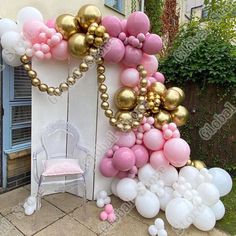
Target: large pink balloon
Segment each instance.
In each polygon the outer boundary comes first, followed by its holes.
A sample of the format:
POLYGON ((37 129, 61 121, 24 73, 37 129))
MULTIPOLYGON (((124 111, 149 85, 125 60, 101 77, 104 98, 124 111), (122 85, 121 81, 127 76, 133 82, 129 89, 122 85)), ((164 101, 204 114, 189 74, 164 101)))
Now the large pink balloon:
POLYGON ((68 42, 64 40, 63 39, 60 43, 51 49, 52 57, 55 59, 60 60, 64 61, 62 60, 67 60, 69 56, 68 51, 68 42))
POLYGON ((150 34, 146 35, 146 36, 145 40, 143 44, 143 48, 142 48, 144 52, 150 55, 152 55, 156 54, 161 51, 162 47, 162 40, 159 35, 153 34, 150 34))
POLYGON ((164 83, 165 82, 165 78, 163 74, 159 72, 155 72, 152 76, 155 78, 157 82, 164 83))
POLYGON ((121 74, 121 78, 120 76, 121 83, 125 86, 130 87, 134 87, 138 85, 139 81, 139 73, 136 69, 132 68, 130 68, 123 70, 123 72, 121 74))
POLYGON ((189 159, 190 155, 190 148, 187 142, 184 140, 180 138, 172 138, 165 143, 164 148, 164 154, 167 159, 173 166, 177 167, 181 167, 185 165, 189 159))
POLYGON ((144 134, 143 139, 143 141, 146 147, 151 150, 154 151, 158 151, 162 149, 165 142, 161 131, 157 129, 154 128, 144 134))
POLYGON ((136 161, 135 160, 135 165, 139 168, 144 166, 148 161, 149 157, 149 154, 147 150, 144 146, 140 145, 136 145, 131 148, 133 151, 135 155, 136 161))
POLYGON ((150 76, 156 72, 158 68, 158 62, 156 57, 152 55, 144 54, 143 55, 141 63, 144 67, 146 71, 147 69, 148 76, 150 76))
POLYGON ((119 148, 114 154, 112 159, 113 163, 113 166, 118 170, 123 171, 127 171, 131 169, 135 164, 135 157, 134 153, 131 149, 126 147, 121 147, 123 148, 119 148))
POLYGON ((106 61, 112 63, 118 63, 123 59, 125 52, 125 47, 123 43, 120 39, 116 38, 111 38, 103 48, 103 57, 105 60, 106 61))
POLYGON ((50 28, 56 29, 55 28, 56 20, 54 19, 50 19, 46 21, 46 25, 50 28))
POLYGON ((157 152, 153 152, 150 157, 150 162, 151 166, 155 169, 158 169, 163 167, 167 167, 169 164, 168 160, 165 157, 163 151, 155 151, 157 152))
POLYGON ((127 132, 123 132, 117 131, 115 134, 118 140, 117 139, 116 145, 118 145, 120 147, 131 147, 135 144, 136 138, 136 137, 133 131, 127 132))
POLYGON ((128 44, 125 48, 125 53, 123 61, 124 64, 129 67, 135 67, 140 64, 142 60, 142 56, 143 54, 141 50, 133 47, 129 45, 128 44))
POLYGON ((112 177, 117 175, 119 171, 116 169, 114 167, 112 163, 112 158, 108 158, 106 157, 101 160, 99 168, 102 175, 106 177, 112 177))
POLYGON ((116 37, 121 33, 122 29, 122 27, 120 19, 115 16, 105 16, 102 20, 102 25, 105 26, 106 30, 109 34, 112 37, 116 37))
POLYGON ((138 11, 133 13, 128 17, 127 24, 127 29, 129 34, 135 36, 136 36, 140 33, 147 34, 150 28, 150 23, 149 19, 145 13, 138 11))

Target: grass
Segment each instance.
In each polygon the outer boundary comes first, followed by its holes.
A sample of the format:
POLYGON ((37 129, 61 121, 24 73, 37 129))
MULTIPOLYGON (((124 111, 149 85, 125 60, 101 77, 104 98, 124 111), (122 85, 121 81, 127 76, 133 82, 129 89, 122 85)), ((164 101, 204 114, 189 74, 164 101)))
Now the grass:
POLYGON ((236 235, 236 178, 234 178, 233 181, 233 187, 231 192, 226 196, 222 198, 222 200, 225 206, 226 212, 226 213, 223 219, 217 222, 216 226, 217 228, 226 232, 232 235, 236 235))

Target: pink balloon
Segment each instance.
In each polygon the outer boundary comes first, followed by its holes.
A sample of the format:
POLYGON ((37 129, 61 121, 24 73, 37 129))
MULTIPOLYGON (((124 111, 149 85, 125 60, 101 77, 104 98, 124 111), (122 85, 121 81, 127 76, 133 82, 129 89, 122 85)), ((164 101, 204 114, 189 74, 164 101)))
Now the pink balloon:
POLYGON ((131 147, 135 144, 136 138, 136 137, 133 131, 127 132, 124 133, 124 132, 117 131, 116 134, 115 134, 118 139, 116 143, 119 147, 131 147))
POLYGON ((132 67, 136 67, 137 65, 141 64, 142 58, 142 54, 143 54, 141 50, 136 48, 131 47, 133 46, 127 45, 125 48, 125 53, 124 57, 123 62, 126 66, 132 67))
POLYGON ((132 35, 136 36, 140 33, 147 34, 150 28, 150 23, 149 19, 146 14, 142 13, 144 12, 137 11, 133 13, 128 17, 127 24, 127 30, 130 35, 132 35))
POLYGON ((155 78, 157 82, 164 83, 165 82, 165 78, 163 74, 159 72, 155 72, 152 76, 155 78))
POLYGON ((141 63, 147 71, 148 75, 149 76, 150 76, 156 72, 158 68, 158 62, 156 57, 154 56, 149 55, 145 54, 144 53, 141 61, 141 63))
POLYGON ((111 204, 107 204, 105 207, 105 212, 109 214, 114 212, 114 209, 112 205, 111 204))
POLYGON ((134 153, 131 149, 126 147, 123 147, 119 149, 114 153, 112 160, 113 165, 117 170, 122 171, 127 171, 131 169, 135 164, 135 157, 134 153))
POLYGON ((51 49, 52 56, 54 59, 61 60, 61 61, 65 60, 69 57, 68 50, 68 42, 64 40, 61 41, 61 42, 51 49))
POLYGON ((56 21, 54 20, 56 19, 49 19, 46 23, 46 25, 50 28, 55 28, 56 21))
POLYGON ((157 54, 157 53, 161 51, 163 45, 162 44, 162 40, 159 35, 153 34, 149 34, 148 36, 147 34, 145 40, 143 44, 143 48, 142 48, 145 53, 151 55, 157 54))
POLYGON ((102 175, 106 177, 113 177, 117 175, 119 171, 115 169, 113 165, 112 158, 103 158, 100 163, 100 164, 99 168, 102 175))
POLYGON ((102 211, 100 214, 100 218, 103 222, 104 221, 108 219, 108 213, 106 211, 102 211))
POLYGON ((116 37, 121 33, 122 29, 122 27, 120 19, 115 16, 105 16, 102 20, 102 25, 105 26, 106 30, 109 34, 112 37, 116 37))
POLYGON ((121 32, 118 37, 120 40, 124 42, 126 39, 126 34, 123 32, 121 32))
POLYGON ((118 63, 123 59, 125 52, 125 47, 123 43, 120 39, 116 38, 111 38, 108 42, 103 48, 103 57, 105 60, 106 61, 112 63, 118 63))
POLYGON ((153 152, 150 157, 150 162, 151 166, 155 169, 160 169, 160 168, 168 166, 169 164, 168 160, 165 157, 163 151, 155 151, 157 152, 153 152))
POLYGON ((162 149, 165 142, 161 131, 157 129, 154 128, 144 134, 143 141, 146 147, 149 149, 153 151, 157 151, 162 149))
POLYGON ((39 60, 43 60, 44 58, 44 53, 43 52, 39 50, 40 51, 36 51, 34 55, 35 55, 35 57, 39 60))
POLYGON ((120 179, 127 178, 129 176, 129 172, 125 171, 126 172, 121 171, 115 176, 120 179))
POLYGON ((149 158, 149 154, 147 150, 144 146, 140 145, 136 145, 131 148, 133 151, 135 155, 135 165, 139 168, 143 166, 147 163, 149 158))
POLYGON ((177 167, 181 167, 185 165, 189 159, 190 155, 190 148, 187 142, 184 140, 180 138, 172 138, 165 143, 164 148, 164 154, 166 158, 173 166, 177 167))
POLYGON ((114 223, 116 220, 116 216, 114 212, 112 213, 111 213, 108 215, 108 219, 107 219, 109 223, 114 223))
POLYGON ((121 21, 122 33, 123 31, 126 35, 128 33, 127 28, 127 20, 125 19, 121 21))
POLYGON ((139 73, 136 69, 132 68, 130 68, 123 70, 123 72, 121 74, 121 78, 120 76, 121 82, 124 86, 130 87, 134 87, 138 85, 139 81, 139 73))

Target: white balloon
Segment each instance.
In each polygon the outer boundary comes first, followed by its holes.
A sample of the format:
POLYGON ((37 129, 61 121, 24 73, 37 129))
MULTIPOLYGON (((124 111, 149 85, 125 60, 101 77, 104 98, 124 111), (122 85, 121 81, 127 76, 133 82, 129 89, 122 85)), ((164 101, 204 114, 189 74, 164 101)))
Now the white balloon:
POLYGON ((106 191, 104 190, 103 190, 99 192, 97 198, 97 199, 101 199, 99 198, 104 199, 108 196, 108 195, 106 191))
POLYGON ((231 191, 233 183, 232 184, 232 179, 230 175, 224 169, 215 167, 217 168, 213 168, 209 169, 209 172, 213 177, 212 183, 216 186, 220 193, 220 195, 221 197, 226 195, 231 191))
POLYGON ((97 207, 102 208, 106 205, 105 204, 104 199, 98 199, 96 202, 97 207))
POLYGON ((4 19, 0 19, 0 37, 1 39, 2 35, 9 31, 18 31, 18 27, 16 23, 12 20, 11 19, 3 18, 4 19))
POLYGON ((116 187, 118 197, 124 201, 132 201, 136 198, 137 194, 137 182, 135 180, 128 178, 122 178, 117 185, 117 189, 116 187))
POLYGON ((187 182, 190 183, 193 188, 196 188, 198 185, 197 181, 197 177, 199 174, 200 173, 199 170, 194 167, 190 166, 188 166, 181 168, 181 169, 179 173, 179 176, 182 177, 184 177, 187 182))
POLYGON ((109 196, 105 198, 104 201, 105 204, 110 204, 111 202, 111 198, 109 196))
POLYGON ((161 210, 165 211, 168 204, 174 197, 173 194, 173 189, 170 187, 165 187, 164 191, 165 189, 165 191, 164 195, 161 197, 159 197, 160 204, 161 210))
POLYGON ((158 232, 157 227, 156 229, 155 225, 150 225, 148 229, 149 234, 152 236, 156 236, 158 232))
POLYGON ((162 229, 158 231, 158 236, 168 236, 167 231, 163 229, 162 229))
POLYGON ((3 48, 8 50, 12 52, 15 52, 14 47, 15 49, 16 45, 18 45, 21 40, 21 38, 20 34, 14 31, 10 31, 3 34, 3 36, 1 38, 1 44, 3 48))
POLYGON ((215 215, 217 221, 218 220, 219 220, 223 218, 225 214, 225 207, 221 200, 219 200, 216 204, 211 207, 211 208, 215 215))
POLYGON ((205 206, 204 205, 203 209, 198 210, 194 212, 194 216, 193 223, 195 227, 203 231, 209 231, 213 229, 216 223, 216 221, 214 213, 209 207, 205 206))
POLYGON ((164 229, 164 222, 161 218, 157 218, 154 223, 157 229, 159 230, 164 229))
POLYGON ((25 22, 32 21, 39 21, 43 22, 43 17, 40 11, 37 9, 33 7, 25 7, 23 8, 18 12, 17 17, 17 22, 20 28, 22 28, 25 22))
POLYGON ((138 174, 138 179, 144 184, 149 186, 150 185, 152 184, 150 183, 152 178, 156 173, 156 172, 152 167, 150 164, 147 164, 145 165, 139 169, 138 174))
POLYGON ((211 206, 215 204, 219 201, 220 195, 218 189, 213 184, 209 183, 203 183, 198 186, 197 190, 204 204, 208 206, 211 206))
POLYGON ((16 67, 21 65, 22 63, 20 59, 20 56, 16 55, 16 54, 9 51, 5 49, 3 49, 2 52, 2 57, 5 63, 11 66, 16 67))
POLYGON ((178 179, 178 172, 175 167, 174 167, 170 165, 169 166, 163 167, 159 170, 159 176, 161 180, 163 180, 165 185, 168 186, 172 186, 178 179))
POLYGON ((120 179, 116 179, 116 178, 112 181, 111 186, 111 192, 116 196, 118 196, 117 191, 117 184, 119 183, 120 179))
POLYGON ((140 215, 141 215, 146 218, 152 218, 156 216, 159 212, 160 208, 160 205, 158 197, 153 193, 148 190, 147 189, 143 195, 138 195, 135 200, 135 204, 136 208, 140 215))
POLYGON ((166 208, 166 218, 170 225, 177 229, 185 229, 189 227, 192 224, 193 220, 193 206, 191 202, 183 198, 177 198, 170 201, 166 208))

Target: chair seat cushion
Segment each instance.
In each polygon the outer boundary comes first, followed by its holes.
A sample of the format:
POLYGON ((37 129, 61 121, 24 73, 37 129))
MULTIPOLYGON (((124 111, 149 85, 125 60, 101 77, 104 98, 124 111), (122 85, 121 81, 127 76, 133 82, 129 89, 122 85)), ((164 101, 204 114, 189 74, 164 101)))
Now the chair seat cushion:
POLYGON ((43 161, 43 164, 44 170, 42 174, 44 176, 60 176, 69 175, 82 174, 84 173, 82 169, 80 168, 79 161, 75 159, 49 159, 51 160, 47 160, 43 161))

